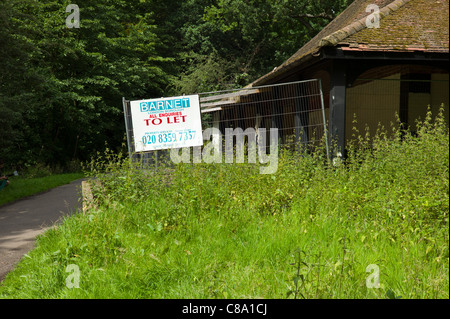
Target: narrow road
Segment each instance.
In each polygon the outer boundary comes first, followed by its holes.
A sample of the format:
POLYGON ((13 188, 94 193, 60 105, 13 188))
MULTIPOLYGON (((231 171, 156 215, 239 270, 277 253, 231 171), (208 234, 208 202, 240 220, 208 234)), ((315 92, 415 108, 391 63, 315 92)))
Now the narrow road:
POLYGON ((36 236, 44 232, 51 227, 65 216, 75 213, 82 209, 81 194, 81 184, 82 180, 80 179, 40 194, 29 197, 0 207, 0 282, 4 279, 7 273, 13 269, 23 256, 31 250, 34 246, 36 236))

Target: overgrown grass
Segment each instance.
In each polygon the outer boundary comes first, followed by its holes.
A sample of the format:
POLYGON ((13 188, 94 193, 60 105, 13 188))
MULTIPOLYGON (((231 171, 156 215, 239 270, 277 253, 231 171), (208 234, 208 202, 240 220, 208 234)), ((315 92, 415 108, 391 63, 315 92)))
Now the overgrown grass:
POLYGON ((136 169, 128 160, 109 154, 90 162, 89 171, 104 185, 93 189, 98 206, 85 215, 79 214, 66 219, 63 224, 39 237, 37 246, 0 285, 1 298, 390 298, 449 298, 448 214, 449 210, 449 140, 448 129, 440 115, 434 122, 429 115, 415 137, 394 128, 392 138, 379 131, 373 140, 360 136, 351 146, 346 164, 335 167, 329 164, 321 150, 301 157, 285 152, 280 153, 278 171, 272 175, 260 175, 257 165, 241 164, 180 164, 174 169, 161 167, 158 173, 136 169), (72 274, 65 269, 70 264, 78 265, 80 271, 79 288, 67 288, 66 279, 72 274), (365 272, 369 264, 379 268, 380 288, 368 288, 365 281, 375 273, 365 272))
POLYGON ((60 174, 41 177, 31 177, 33 178, 18 176, 10 177, 10 185, 0 190, 0 205, 3 205, 31 195, 46 191, 52 188, 63 185, 80 178, 84 177, 84 173, 68 173, 64 174, 60 174))

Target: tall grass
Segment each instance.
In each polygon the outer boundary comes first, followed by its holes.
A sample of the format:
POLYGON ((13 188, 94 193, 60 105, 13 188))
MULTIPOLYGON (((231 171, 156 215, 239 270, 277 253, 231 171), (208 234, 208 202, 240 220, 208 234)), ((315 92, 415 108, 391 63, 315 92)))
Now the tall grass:
POLYGON ((158 170, 142 170, 125 158, 108 153, 97 158, 87 165, 87 169, 97 181, 94 193, 97 206, 85 214, 78 214, 66 219, 63 225, 39 237, 37 248, 28 254, 0 286, 0 296, 4 298, 392 298, 449 298, 448 206, 449 194, 449 133, 441 112, 434 120, 429 113, 415 135, 393 128, 390 134, 381 130, 372 138, 357 134, 349 148, 348 157, 342 165, 334 166, 327 162, 324 150, 300 156, 285 151, 280 153, 278 171, 272 175, 260 175, 256 164, 200 164, 160 165, 158 170), (80 288, 69 289, 65 284, 68 274, 65 269, 71 263, 80 268, 80 288), (378 267, 380 288, 368 288, 366 281, 372 273, 366 271, 369 264, 378 267))

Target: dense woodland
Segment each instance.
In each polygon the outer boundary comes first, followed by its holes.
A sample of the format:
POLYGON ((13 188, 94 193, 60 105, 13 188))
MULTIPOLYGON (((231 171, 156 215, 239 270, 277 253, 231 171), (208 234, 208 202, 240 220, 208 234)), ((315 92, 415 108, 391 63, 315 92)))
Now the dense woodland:
POLYGON ((122 97, 132 100, 193 93, 244 86, 280 64, 294 53, 350 4, 351 0, 166 0, 87 0, 67 1, 45 0, 0 0, 0 156, 9 168, 18 168, 39 163, 58 165, 74 160, 86 160, 95 152, 105 148, 120 149, 124 139, 124 123, 122 109, 122 97), (80 7, 80 28, 68 28, 66 6, 74 2, 80 7))

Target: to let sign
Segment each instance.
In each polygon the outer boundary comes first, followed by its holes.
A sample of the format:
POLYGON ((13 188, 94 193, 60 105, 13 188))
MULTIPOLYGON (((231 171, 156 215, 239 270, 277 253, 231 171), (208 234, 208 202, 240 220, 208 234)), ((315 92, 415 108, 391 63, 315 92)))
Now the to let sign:
POLYGON ((199 146, 203 145, 202 130, 199 97, 198 95, 185 96, 156 99, 132 101, 130 103, 133 127, 135 148, 136 152, 141 152, 165 149, 199 146))

